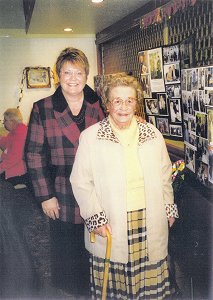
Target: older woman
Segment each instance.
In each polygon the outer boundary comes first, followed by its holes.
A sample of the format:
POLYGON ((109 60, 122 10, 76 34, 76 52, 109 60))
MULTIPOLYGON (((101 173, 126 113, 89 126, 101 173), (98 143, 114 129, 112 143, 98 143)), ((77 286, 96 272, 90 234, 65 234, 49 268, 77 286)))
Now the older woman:
POLYGON ((24 148, 27 132, 27 126, 23 123, 23 119, 20 111, 16 108, 8 108, 4 113, 4 125, 5 129, 9 132, 6 136, 0 136, 0 147, 3 151, 1 156, 0 169, 0 177, 5 180, 11 183, 15 186, 18 184, 22 184, 26 185, 27 183, 26 166, 24 160, 24 148))
POLYGON ((103 94, 103 100, 109 116, 97 124, 93 125, 81 134, 75 161, 70 179, 72 184, 74 194, 79 205, 81 215, 84 219, 87 229, 85 240, 86 247, 90 254, 91 282, 91 290, 94 298, 100 298, 103 274, 106 243, 106 227, 112 233, 112 244, 110 268, 107 297, 111 299, 162 299, 170 294, 167 259, 168 225, 172 226, 177 215, 177 209, 173 199, 173 190, 171 184, 171 178, 172 168, 163 137, 159 131, 152 125, 139 122, 135 117, 135 113, 140 104, 142 91, 136 79, 130 76, 113 76, 105 84, 103 94), (91 245, 88 234, 93 230, 97 235, 96 243, 91 245))
POLYGON ((104 115, 99 103, 97 95, 93 91, 86 83, 89 72, 89 64, 87 58, 83 52, 74 48, 66 48, 59 55, 56 62, 56 69, 60 85, 52 96, 43 99, 35 103, 32 110, 26 144, 26 157, 29 171, 34 189, 36 199, 41 205, 44 212, 50 219, 50 223, 52 247, 52 277, 54 286, 57 287, 70 294, 78 296, 86 292, 89 279, 89 265, 87 269, 87 263, 86 252, 84 248, 84 229, 82 219, 80 216, 79 209, 74 197, 69 179, 78 145, 78 141, 81 131, 90 126, 103 119, 104 115))

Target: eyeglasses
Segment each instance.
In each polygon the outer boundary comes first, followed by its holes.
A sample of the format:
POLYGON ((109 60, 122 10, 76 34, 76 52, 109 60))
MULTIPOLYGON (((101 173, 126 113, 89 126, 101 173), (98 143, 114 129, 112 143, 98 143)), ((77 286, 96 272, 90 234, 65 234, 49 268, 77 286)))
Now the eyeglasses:
POLYGON ((86 73, 79 70, 75 71, 61 71, 61 73, 64 77, 64 79, 71 79, 69 78, 73 77, 81 79, 86 75, 86 73))
POLYGON ((118 97, 116 98, 115 98, 109 102, 113 105, 114 108, 120 108, 125 102, 125 105, 129 108, 133 106, 135 104, 136 100, 135 98, 129 97, 128 98, 124 100, 118 97))

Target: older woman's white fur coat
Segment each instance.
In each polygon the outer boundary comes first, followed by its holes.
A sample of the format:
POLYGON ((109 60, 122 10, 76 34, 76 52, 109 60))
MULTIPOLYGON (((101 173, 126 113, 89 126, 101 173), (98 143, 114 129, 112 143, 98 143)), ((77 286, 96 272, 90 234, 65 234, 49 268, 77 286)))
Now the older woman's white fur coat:
MULTIPOLYGON (((90 127, 83 132, 80 137, 80 142, 71 176, 71 180, 73 191, 80 208, 80 213, 84 220, 92 220, 93 215, 100 215, 100 212, 104 211, 112 228, 112 242, 111 261, 123 263, 127 263, 128 259, 127 224, 126 195, 125 169, 124 167, 123 148, 119 141, 115 136, 107 118, 102 121, 90 127)), ((160 132, 152 125, 148 123, 144 124, 138 122, 139 129, 138 152, 144 175, 146 206, 146 218, 148 249, 148 256, 150 261, 159 261, 167 256, 168 234, 168 222, 166 213, 165 204, 173 204, 173 191, 171 183, 171 177, 172 169, 171 164, 165 144, 164 139, 160 132)), ((104 258, 106 247, 106 239, 96 235, 96 241, 94 244, 90 243, 89 234, 88 230, 85 230, 85 244, 89 252, 96 256, 104 258)))

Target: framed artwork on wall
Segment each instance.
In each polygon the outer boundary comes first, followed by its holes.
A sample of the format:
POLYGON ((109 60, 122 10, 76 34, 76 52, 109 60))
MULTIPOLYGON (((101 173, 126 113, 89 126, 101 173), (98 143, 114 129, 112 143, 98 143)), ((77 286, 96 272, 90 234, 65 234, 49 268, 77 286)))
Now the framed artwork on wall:
POLYGON ((26 70, 26 78, 27 88, 49 88, 51 87, 50 72, 50 67, 27 67, 26 70))

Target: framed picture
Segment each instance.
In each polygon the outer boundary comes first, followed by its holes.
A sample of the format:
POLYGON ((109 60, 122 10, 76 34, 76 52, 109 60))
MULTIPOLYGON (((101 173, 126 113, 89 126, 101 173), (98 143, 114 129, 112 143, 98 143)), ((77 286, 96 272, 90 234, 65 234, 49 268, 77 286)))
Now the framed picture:
POLYGON ((156 99, 145 99, 145 105, 146 113, 149 115, 154 115, 159 114, 158 105, 158 100, 156 99))
POLYGON ((181 137, 183 136, 182 131, 182 126, 180 125, 170 125, 172 124, 169 125, 170 131, 170 135, 173 136, 181 137))
POLYGON ((168 83, 180 83, 180 67, 179 63, 174 63, 172 64, 164 65, 164 75, 166 85, 168 83))
POLYGON ((148 56, 148 51, 142 51, 138 53, 139 61, 141 66, 140 67, 141 71, 141 75, 143 75, 149 73, 149 69, 148 56))
POLYGON ((169 125, 168 118, 156 118, 156 126, 160 132, 164 135, 169 135, 169 125))
POLYGON ((172 63, 177 62, 180 60, 179 53, 179 46, 177 45, 172 45, 174 46, 164 47, 163 50, 163 60, 164 64, 168 64, 172 63))
POLYGON ((145 98, 152 98, 152 95, 150 81, 150 76, 148 75, 144 75, 142 74, 140 78, 142 88, 143 92, 144 99, 145 98))
POLYGON ((167 94, 165 93, 158 93, 157 95, 158 101, 159 115, 168 115, 167 100, 167 94))
POLYGON ((181 109, 180 99, 169 99, 170 115, 170 119, 172 123, 180 123, 182 122, 182 118, 181 109))
POLYGON ((186 145, 185 146, 185 163, 187 168, 191 170, 191 171, 195 173, 195 151, 186 145))
POLYGON ((169 98, 180 98, 181 96, 180 84, 168 84, 170 85, 166 85, 166 92, 169 98))
POLYGON ((49 88, 51 87, 50 74, 50 67, 27 67, 26 70, 26 78, 27 88, 49 88))
POLYGON ((156 125, 155 116, 151 116, 153 115, 149 116, 148 117, 148 122, 155 126, 156 128, 156 125))

